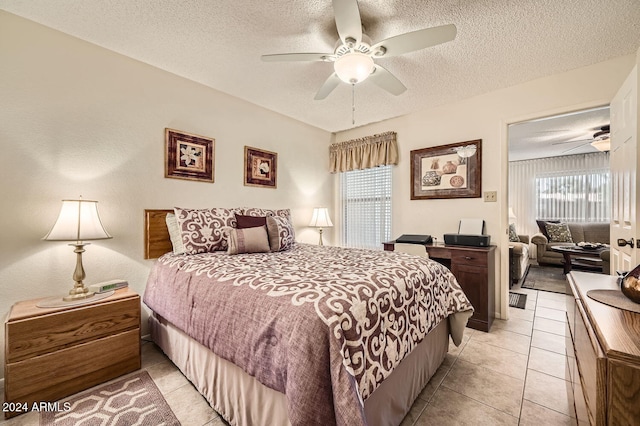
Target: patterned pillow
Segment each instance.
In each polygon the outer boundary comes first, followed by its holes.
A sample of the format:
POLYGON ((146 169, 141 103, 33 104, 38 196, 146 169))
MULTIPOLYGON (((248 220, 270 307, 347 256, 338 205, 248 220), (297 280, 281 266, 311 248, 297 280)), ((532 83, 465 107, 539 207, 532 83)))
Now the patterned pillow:
POLYGON ((549 242, 567 242, 571 243, 573 242, 570 230, 567 223, 557 223, 559 224, 551 223, 546 223, 546 229, 549 236, 549 242))
POLYGON ((279 209, 275 210, 271 209, 255 208, 248 208, 244 207, 246 208, 242 208, 240 214, 248 216, 264 216, 262 217, 271 216, 275 216, 289 218, 291 217, 290 209, 279 209))
POLYGON ((173 249, 173 254, 184 254, 185 250, 184 245, 181 238, 181 231, 174 213, 168 213, 165 218, 169 234, 173 249))
POLYGON ((520 239, 515 228, 515 224, 511 223, 513 224, 509 224, 509 241, 512 242, 520 242, 520 239))
POLYGON ((274 252, 290 249, 295 243, 294 229, 290 219, 278 216, 267 216, 267 229, 271 251, 274 252))
POLYGON ((240 229, 232 228, 227 228, 228 238, 228 254, 232 255, 246 253, 260 253, 269 252, 270 250, 269 240, 265 226, 240 229))
POLYGON ((196 210, 198 209, 192 209, 174 208, 186 254, 194 254, 228 249, 228 245, 223 228, 236 226, 235 214, 239 209, 216 208, 196 210))

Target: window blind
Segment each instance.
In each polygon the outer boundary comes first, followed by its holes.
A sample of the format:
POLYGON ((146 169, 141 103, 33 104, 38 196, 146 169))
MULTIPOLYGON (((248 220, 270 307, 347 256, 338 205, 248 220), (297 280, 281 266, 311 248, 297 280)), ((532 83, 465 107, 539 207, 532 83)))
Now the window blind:
POLYGON ((391 240, 392 166, 388 165, 367 169, 350 171, 341 173, 340 182, 342 225, 341 243, 345 246, 359 248, 382 249, 382 242, 391 240))

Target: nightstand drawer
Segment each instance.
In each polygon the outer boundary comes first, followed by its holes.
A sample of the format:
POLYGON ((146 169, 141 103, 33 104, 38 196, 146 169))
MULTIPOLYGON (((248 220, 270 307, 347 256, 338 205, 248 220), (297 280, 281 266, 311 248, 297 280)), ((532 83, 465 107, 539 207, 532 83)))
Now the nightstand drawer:
POLYGON ((486 267, 488 266, 488 258, 485 252, 479 252, 471 250, 467 250, 463 251, 459 250, 453 252, 451 256, 452 263, 463 265, 470 265, 486 267))
POLYGON ((139 328, 119 334, 99 339, 47 354, 6 365, 5 395, 8 402, 32 403, 42 401, 54 401, 140 368, 140 335, 139 328))
POLYGON ((43 315, 7 323, 6 328, 7 362, 11 363, 48 353, 122 332, 127 330, 138 329, 140 325, 140 304, 139 297, 120 300, 94 305, 89 305, 71 310, 43 315))
MULTIPOLYGON (((25 403, 31 408, 33 402, 52 402, 141 368, 140 324, 141 308, 139 295, 127 288, 118 290, 104 299, 82 305, 44 308, 37 307, 41 299, 17 302, 13 305, 5 323, 5 403, 25 403)), ((5 412, 5 418, 16 416, 21 412, 5 412)))

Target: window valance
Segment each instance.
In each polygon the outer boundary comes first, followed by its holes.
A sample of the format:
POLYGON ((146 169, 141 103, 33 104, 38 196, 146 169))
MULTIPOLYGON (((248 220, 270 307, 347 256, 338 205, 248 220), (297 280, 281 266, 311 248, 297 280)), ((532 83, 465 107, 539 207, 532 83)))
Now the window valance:
POLYGON ((330 172, 332 173, 371 168, 386 165, 396 165, 398 162, 398 150, 395 132, 386 132, 381 134, 366 137, 332 144, 329 148, 330 154, 330 172))

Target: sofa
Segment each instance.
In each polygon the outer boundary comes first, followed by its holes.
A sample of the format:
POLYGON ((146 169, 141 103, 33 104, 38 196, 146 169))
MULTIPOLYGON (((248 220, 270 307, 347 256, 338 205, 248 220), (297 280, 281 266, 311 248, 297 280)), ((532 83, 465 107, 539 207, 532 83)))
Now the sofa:
MULTIPOLYGON (((541 232, 534 234, 531 238, 531 242, 535 245, 537 252, 537 263, 543 265, 563 265, 564 261, 562 254, 551 250, 552 246, 562 246, 571 245, 580 242, 601 243, 610 244, 610 223, 567 223, 571 236, 572 242, 555 242, 551 241, 543 226, 539 220, 538 224, 541 232)), ((600 255, 603 262, 602 267, 604 272, 609 274, 609 252, 605 251, 600 255)))
POLYGON ((529 265, 529 237, 526 235, 518 235, 519 242, 509 241, 509 275, 511 284, 515 284, 522 281, 525 277, 528 271, 529 265))

